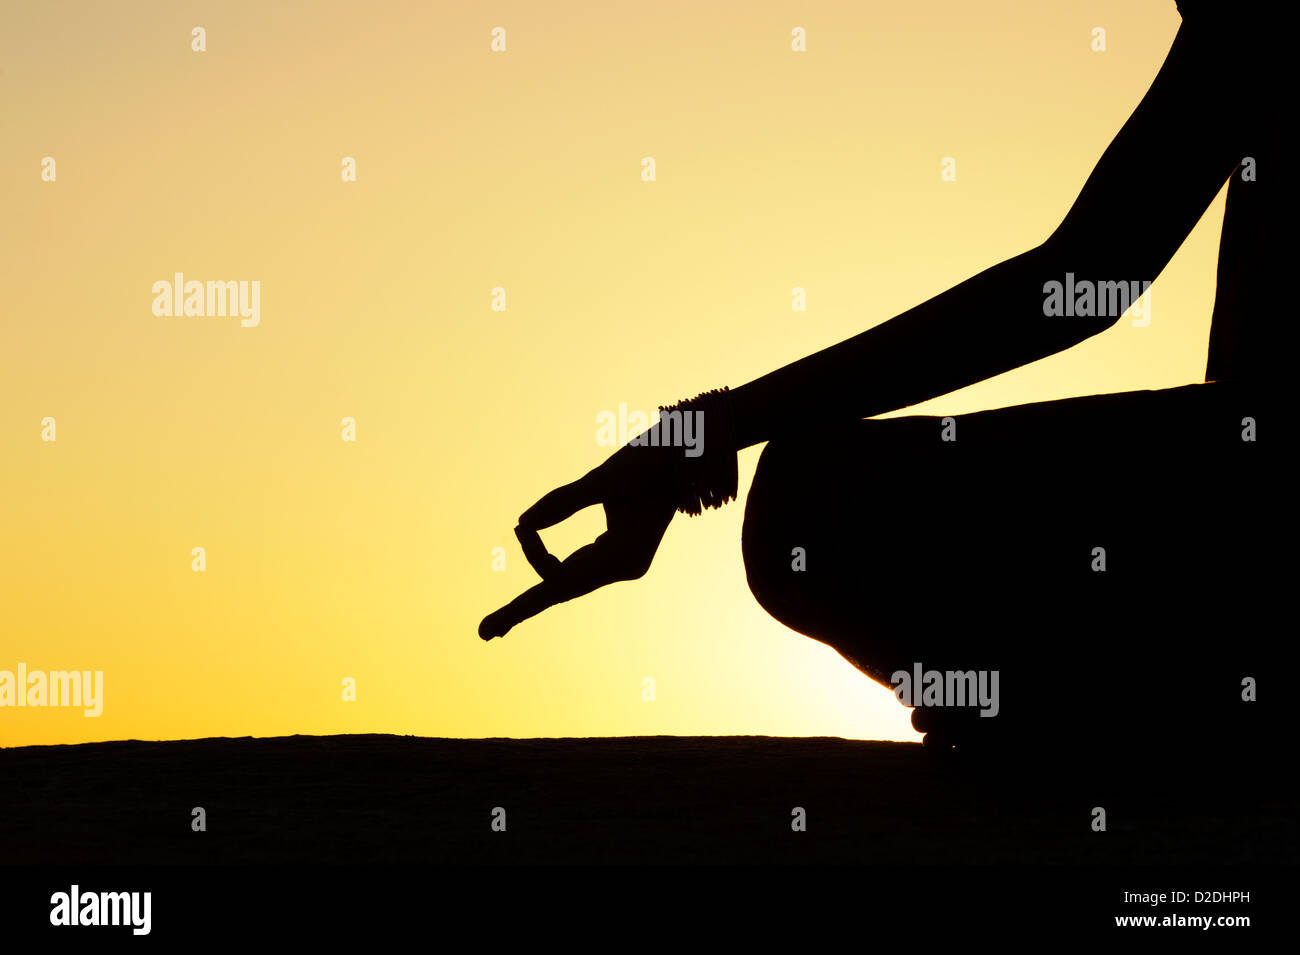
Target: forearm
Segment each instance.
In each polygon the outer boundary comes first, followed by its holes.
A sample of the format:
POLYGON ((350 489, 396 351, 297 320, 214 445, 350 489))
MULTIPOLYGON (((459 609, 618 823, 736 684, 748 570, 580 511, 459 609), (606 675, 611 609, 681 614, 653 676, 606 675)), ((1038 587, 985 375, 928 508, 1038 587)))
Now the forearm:
POLYGON ((1045 314, 1045 282, 1065 280, 1066 271, 1076 271, 1080 278, 1098 278, 1086 264, 1047 243, 1003 262, 908 311, 861 334, 788 365, 730 392, 737 447, 745 447, 825 421, 868 417, 916 404, 1012 369, 1067 348, 1113 324, 1118 316, 1084 317, 1045 314))

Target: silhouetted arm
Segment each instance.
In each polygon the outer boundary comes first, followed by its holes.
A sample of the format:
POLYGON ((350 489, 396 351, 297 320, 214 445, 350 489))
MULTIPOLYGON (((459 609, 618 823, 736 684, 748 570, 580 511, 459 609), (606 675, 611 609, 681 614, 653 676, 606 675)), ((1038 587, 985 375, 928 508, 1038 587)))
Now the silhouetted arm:
POLYGON ((1117 318, 1045 317, 1044 283, 1064 280, 1067 271, 1090 281, 1154 281, 1240 161, 1242 106, 1229 98, 1237 64, 1244 62, 1242 48, 1203 24, 1183 24, 1150 90, 1102 156, 1060 227, 1042 245, 996 266, 866 332, 779 369, 731 392, 737 447, 745 447, 826 419, 870 417, 936 397, 1066 349, 1114 324, 1117 318))
MULTIPOLYGON (((1119 318, 1050 317, 1044 314, 1045 282, 1063 282, 1067 271, 1090 282, 1151 282, 1161 272, 1242 158, 1242 130, 1263 114, 1232 98, 1234 81, 1252 58, 1237 33, 1205 21, 1183 24, 1152 87, 1101 158, 1060 227, 1037 248, 995 266, 911 310, 846 341, 802 359, 729 392, 736 448, 807 429, 810 423, 873 416, 944 394, 1070 347, 1112 325, 1119 318)), ((546 495, 520 517, 517 531, 526 556, 543 581, 481 621, 479 635, 486 640, 503 635, 524 619, 613 582, 638 578, 646 572, 677 505, 670 478, 682 460, 676 449, 627 445, 585 476, 546 495), (547 553, 537 533, 598 502, 606 511, 608 531, 561 562, 547 553)))

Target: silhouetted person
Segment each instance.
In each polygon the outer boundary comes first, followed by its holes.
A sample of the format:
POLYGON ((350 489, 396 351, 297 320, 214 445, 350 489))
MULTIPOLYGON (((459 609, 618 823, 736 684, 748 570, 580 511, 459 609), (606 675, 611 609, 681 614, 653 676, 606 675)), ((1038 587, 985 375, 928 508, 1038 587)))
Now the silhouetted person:
POLYGON ((479 635, 489 640, 552 605, 645 573, 674 511, 717 506, 735 495, 735 451, 766 441, 746 505, 743 550, 749 583, 759 603, 781 622, 836 649, 864 673, 888 687, 895 671, 913 668, 1000 671, 1000 714, 988 721, 971 711, 918 707, 913 724, 947 742, 998 728, 1013 736, 1122 729, 1140 740, 1198 733, 1204 742, 1241 733, 1243 679, 1264 677, 1259 649, 1279 624, 1266 616, 1282 572, 1257 546, 1287 499, 1270 446, 1282 431, 1280 368, 1297 360, 1280 330, 1296 318, 1272 303, 1282 276, 1268 265, 1279 170, 1264 39, 1281 29, 1254 8, 1180 0, 1183 22, 1153 85, 1100 159, 1062 223, 1045 242, 876 327, 738 388, 682 403, 680 410, 705 412, 705 454, 693 461, 671 446, 662 418, 643 445, 622 448, 589 474, 548 494, 519 518, 518 536, 543 581, 483 621, 479 635), (1121 309, 1066 308, 1076 314, 1047 314, 1050 283, 1149 283, 1157 277, 1222 187, 1229 180, 1205 384, 1044 402, 960 416, 951 427, 935 417, 864 419, 931 399, 1070 347, 1116 324, 1121 309), (605 506, 609 530, 562 562, 547 554, 536 533, 597 502, 605 506))

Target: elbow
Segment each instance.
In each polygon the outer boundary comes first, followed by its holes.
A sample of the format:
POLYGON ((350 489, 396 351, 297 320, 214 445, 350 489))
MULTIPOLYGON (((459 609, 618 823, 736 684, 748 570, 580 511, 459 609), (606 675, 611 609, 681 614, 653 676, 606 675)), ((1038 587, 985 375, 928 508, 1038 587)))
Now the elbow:
POLYGON ((1039 284, 1044 318, 1074 323, 1075 327, 1071 338, 1082 340, 1114 326, 1126 315, 1133 317, 1135 324, 1149 324, 1149 297, 1148 293, 1155 277, 1148 263, 1117 253, 1123 251, 1112 249, 1084 249, 1061 240, 1055 235, 1035 251, 1041 266, 1035 270, 1042 280, 1039 284))
POLYGON ((1145 282, 1148 287, 1157 278, 1174 254, 1178 243, 1170 245, 1166 237, 1152 238, 1145 229, 1116 227, 1103 230, 1086 227, 1068 218, 1035 250, 1060 271, 1073 271, 1077 276, 1098 282, 1145 282))

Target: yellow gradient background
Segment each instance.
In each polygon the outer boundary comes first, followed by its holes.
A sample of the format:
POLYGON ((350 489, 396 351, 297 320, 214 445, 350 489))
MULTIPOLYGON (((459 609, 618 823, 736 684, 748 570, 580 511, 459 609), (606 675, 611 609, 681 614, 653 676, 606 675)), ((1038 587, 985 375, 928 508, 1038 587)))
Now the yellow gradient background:
MULTIPOLYGON (((517 515, 543 493, 598 464, 597 413, 649 408, 722 384, 736 385, 867 328, 1040 241, 1060 222, 1095 161, 1152 81, 1179 24, 1174 2, 709 2, 381 2, 6 3, 0 16, 0 251, 4 296, 0 360, 0 669, 103 669, 106 707, 98 720, 66 709, 0 709, 0 745, 136 738, 383 732, 471 737, 654 734, 772 734, 914 739, 904 708, 832 652, 770 620, 747 593, 739 547, 744 502, 671 526, 650 575, 559 607, 487 645, 475 637, 479 619, 536 581, 510 533, 517 515), (261 280, 261 326, 226 318, 155 318, 151 284, 182 270, 190 280, 261 280), (492 27, 507 28, 507 53, 489 51, 492 27), (207 53, 191 52, 191 27, 207 28, 207 53), (790 52, 792 27, 807 29, 807 53, 790 52), (358 182, 341 182, 342 157, 357 158, 358 182), (792 287, 807 288, 808 312, 791 311, 792 287), (43 417, 57 418, 57 443, 40 441, 43 417), (357 419, 358 442, 340 440, 342 417, 357 419), (194 546, 207 548, 207 573, 190 571, 194 546), (939 180, 944 156, 957 159, 957 182, 939 180), (43 156, 56 158, 57 182, 40 181, 43 156), (656 158, 658 182, 641 181, 643 156, 656 158), (1107 29, 1107 52, 1090 51, 1093 27, 1107 29), (356 678, 358 701, 341 702, 343 678, 356 678), (507 289, 507 311, 490 310, 493 287, 507 289), (656 680, 657 700, 642 701, 643 678, 656 680), (507 549, 505 572, 491 569, 496 546, 507 549)), ((1101 391, 1178 385, 1203 379, 1222 195, 1153 288, 1151 325, 1121 324, 1074 350, 915 409, 944 414, 1101 391)), ((603 520, 594 510, 545 536, 561 554, 595 535, 603 520)), ((1155 177, 1176 156, 1132 155, 1132 175, 1155 177)), ((742 494, 759 451, 741 458, 742 494)), ((1134 493, 1159 493, 1133 473, 1134 493)), ((1147 227, 1139 207, 1123 229, 1147 227)))

